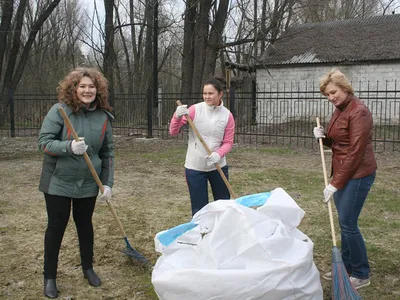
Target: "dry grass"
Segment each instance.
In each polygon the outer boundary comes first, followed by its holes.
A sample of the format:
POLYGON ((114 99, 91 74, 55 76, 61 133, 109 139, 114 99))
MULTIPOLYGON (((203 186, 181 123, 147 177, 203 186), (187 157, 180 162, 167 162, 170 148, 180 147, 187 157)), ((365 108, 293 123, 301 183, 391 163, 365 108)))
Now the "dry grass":
MULTIPOLYGON (((190 206, 184 175, 183 164, 186 148, 183 142, 116 137, 116 171, 113 204, 132 245, 154 263, 159 255, 154 250, 153 240, 156 233, 190 220, 190 206)), ((43 196, 37 189, 41 168, 42 154, 36 150, 36 138, 15 139, 3 138, 0 142, 0 183, 2 194, 0 201, 0 272, 3 278, 0 290, 0 299, 42 299, 43 238, 46 222, 46 214, 43 196)), ((278 148, 252 148, 239 146, 229 156, 231 183, 236 194, 244 195, 267 191, 280 187, 284 188, 307 213, 299 228, 314 241, 314 261, 321 272, 329 271, 332 247, 329 228, 328 213, 322 202, 323 179, 319 153, 310 151, 278 148)), ((104 282, 100 288, 89 287, 83 278, 80 268, 78 245, 74 224, 71 219, 65 234, 60 255, 58 281, 61 299, 157 299, 151 283, 151 272, 139 267, 119 251, 126 247, 115 221, 105 204, 98 204, 93 218, 95 230, 95 268, 104 282)), ((372 285, 360 291, 364 299, 400 299, 400 283, 398 274, 400 267, 400 255, 398 251, 400 236, 399 171, 400 161, 398 153, 378 154, 379 168, 375 184, 362 214, 360 224, 367 243, 372 270, 372 285)), ((322 281, 326 300, 330 298, 330 283, 322 281)), ((330 155, 326 155, 328 164, 330 155)))

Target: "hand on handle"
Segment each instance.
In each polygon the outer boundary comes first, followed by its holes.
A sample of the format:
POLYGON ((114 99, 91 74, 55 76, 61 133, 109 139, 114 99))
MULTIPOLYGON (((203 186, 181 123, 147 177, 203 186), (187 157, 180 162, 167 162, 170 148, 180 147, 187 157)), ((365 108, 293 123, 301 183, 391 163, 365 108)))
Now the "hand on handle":
POLYGON ((77 141, 73 140, 71 143, 71 151, 76 155, 83 155, 83 153, 85 153, 88 147, 89 146, 85 144, 84 138, 79 138, 79 141, 77 141))
POLYGON ((320 138, 325 138, 324 128, 321 126, 317 127, 314 127, 313 132, 314 135, 317 140, 322 139, 320 138))
POLYGON ((179 105, 181 106, 177 106, 176 111, 175 113, 176 117, 180 119, 182 116, 190 114, 189 113, 189 109, 188 111, 187 105, 179 105))
POLYGON ((98 197, 98 201, 103 202, 107 202, 111 199, 112 193, 112 188, 106 185, 103 185, 104 188, 104 192, 98 197))
POLYGON ((221 159, 220 155, 216 152, 212 152, 210 155, 206 156, 207 165, 210 166, 215 165, 213 164, 219 163, 219 162, 221 159))
POLYGON ((328 187, 327 185, 323 192, 324 196, 324 202, 328 202, 333 196, 333 195, 337 190, 338 189, 333 186, 334 185, 329 184, 328 187))

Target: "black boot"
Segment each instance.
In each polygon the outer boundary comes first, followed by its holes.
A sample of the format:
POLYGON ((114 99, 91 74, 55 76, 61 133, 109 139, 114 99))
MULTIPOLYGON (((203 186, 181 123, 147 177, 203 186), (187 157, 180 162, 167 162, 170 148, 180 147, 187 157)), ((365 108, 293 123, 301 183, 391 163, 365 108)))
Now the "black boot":
POLYGON ((58 291, 56 283, 56 279, 44 279, 44 295, 49 298, 58 298, 58 291))
POLYGON ((100 279, 94 271, 93 269, 86 269, 88 270, 83 270, 84 277, 88 279, 89 284, 95 287, 97 287, 101 285, 101 281, 100 279))

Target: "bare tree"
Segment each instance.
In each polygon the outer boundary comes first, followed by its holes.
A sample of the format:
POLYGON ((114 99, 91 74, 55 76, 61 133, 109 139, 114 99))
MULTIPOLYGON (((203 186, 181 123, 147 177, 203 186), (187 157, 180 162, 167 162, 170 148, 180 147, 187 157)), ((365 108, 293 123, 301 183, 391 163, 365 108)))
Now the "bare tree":
POLYGON ((114 44, 114 0, 104 0, 105 14, 105 46, 103 58, 103 72, 109 83, 109 92, 110 104, 113 105, 114 97, 114 67, 115 63, 114 44))
POLYGON ((229 4, 229 0, 220 0, 217 7, 217 3, 210 0, 203 0, 197 1, 187 1, 185 14, 184 55, 183 59, 182 74, 182 92, 189 95, 200 92, 202 83, 209 76, 214 75, 216 62, 223 39, 223 34, 225 26, 229 4), (190 82, 186 77, 191 78, 190 82), (212 16, 212 9, 214 13, 212 16))
POLYGON ((0 28, 0 79, 1 79, 3 67, 3 63, 4 57, 6 51, 7 39, 8 34, 10 31, 12 18, 14 7, 14 5, 13 0, 3 0, 1 8, 2 14, 0 28))
POLYGON ((10 51, 8 54, 8 61, 2 84, 2 88, 0 96, 0 126, 4 124, 8 102, 9 102, 9 94, 16 89, 21 78, 28 58, 28 56, 35 39, 38 32, 46 20, 58 5, 61 0, 54 0, 48 3, 48 5, 42 11, 38 13, 38 16, 30 28, 26 43, 22 45, 22 27, 24 19, 24 15, 27 5, 27 0, 21 0, 19 3, 15 19, 15 25, 12 34, 12 39, 7 39, 7 41, 12 40, 12 45, 10 51), (22 48, 21 54, 19 55, 20 48, 22 48))
POLYGON ((181 92, 184 94, 181 96, 189 98, 192 92, 192 85, 194 65, 194 42, 193 44, 194 35, 195 19, 197 11, 197 7, 196 6, 197 0, 187 0, 186 4, 186 8, 184 14, 184 37, 183 41, 182 64, 182 75, 181 92))
MULTIPOLYGON (((62 2, 48 18, 39 31, 33 45, 22 77, 19 86, 31 92, 54 93, 55 89, 59 80, 68 72, 73 68, 85 62, 81 49, 82 44, 80 40, 82 34, 82 30, 87 19, 83 18, 82 9, 75 1, 62 2)), ((28 8, 27 14, 32 15, 34 12, 28 8)))
POLYGON ((400 1, 396 0, 379 0, 380 7, 383 15, 390 14, 395 14, 397 9, 398 11, 400 8, 400 1))
POLYGON ((378 0, 299 0, 297 7, 297 17, 302 22, 310 22, 308 23, 321 22, 335 20, 349 19, 372 16, 377 13, 379 5, 378 0))

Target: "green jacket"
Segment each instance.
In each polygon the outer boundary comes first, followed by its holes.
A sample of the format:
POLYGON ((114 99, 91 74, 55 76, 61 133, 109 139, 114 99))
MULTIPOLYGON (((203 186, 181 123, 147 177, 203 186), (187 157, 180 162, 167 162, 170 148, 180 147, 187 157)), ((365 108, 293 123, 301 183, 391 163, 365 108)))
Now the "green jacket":
POLYGON ((74 155, 71 150, 72 135, 64 123, 63 119, 58 109, 62 105, 79 137, 85 137, 85 142, 88 146, 87 153, 91 160, 93 165, 103 184, 112 187, 114 179, 114 148, 111 121, 112 115, 101 109, 89 110, 83 107, 76 113, 72 112, 71 108, 64 104, 56 103, 49 111, 44 120, 39 134, 38 145, 40 149, 44 152, 43 166, 39 186, 39 190, 52 195, 63 196, 74 198, 82 198, 98 196, 98 187, 82 155, 74 155))

